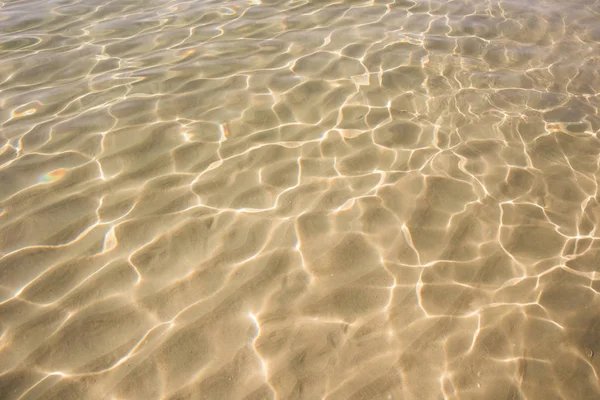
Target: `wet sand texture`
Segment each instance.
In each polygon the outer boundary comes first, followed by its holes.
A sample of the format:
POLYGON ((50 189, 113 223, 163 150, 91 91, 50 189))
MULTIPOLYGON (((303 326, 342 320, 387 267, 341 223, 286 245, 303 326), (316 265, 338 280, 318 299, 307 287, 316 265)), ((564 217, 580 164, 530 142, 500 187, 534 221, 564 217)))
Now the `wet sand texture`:
POLYGON ((458 400, 590 400, 600 398, 600 191, 600 3, 596 0, 456 0, 98 1, 17 0, 0 3, 0 399, 5 400, 189 400, 195 399, 458 400))

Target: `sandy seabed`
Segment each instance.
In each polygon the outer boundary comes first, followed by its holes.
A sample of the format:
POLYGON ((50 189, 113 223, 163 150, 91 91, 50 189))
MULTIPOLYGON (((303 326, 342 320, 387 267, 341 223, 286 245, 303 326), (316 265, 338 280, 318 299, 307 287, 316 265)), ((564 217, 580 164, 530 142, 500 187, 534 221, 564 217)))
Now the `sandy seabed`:
POLYGON ((20 0, 0 2, 0 399, 5 400, 304 399, 543 400, 600 399, 600 337, 600 2, 595 0, 453 0, 323 0, 315 1, 20 0))

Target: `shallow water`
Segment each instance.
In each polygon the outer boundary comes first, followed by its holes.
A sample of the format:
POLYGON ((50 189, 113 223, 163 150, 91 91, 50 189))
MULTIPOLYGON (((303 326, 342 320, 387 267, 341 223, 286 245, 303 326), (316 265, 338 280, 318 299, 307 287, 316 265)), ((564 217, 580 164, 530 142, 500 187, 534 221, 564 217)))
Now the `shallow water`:
POLYGON ((254 1, 49 1, 6 1, 0 5, 0 399, 545 399, 600 399, 600 191, 600 2, 595 0, 469 1, 372 0, 254 1))

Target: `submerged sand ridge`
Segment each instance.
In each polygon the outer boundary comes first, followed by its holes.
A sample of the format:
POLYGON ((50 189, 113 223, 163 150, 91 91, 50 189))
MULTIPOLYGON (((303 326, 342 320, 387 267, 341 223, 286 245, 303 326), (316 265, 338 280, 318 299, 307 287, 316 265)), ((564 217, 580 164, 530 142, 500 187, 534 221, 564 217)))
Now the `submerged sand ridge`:
POLYGON ((600 308, 598 268, 600 264, 600 100, 600 1, 362 1, 35 1, 0 2, 0 399, 357 399, 599 399, 600 308))

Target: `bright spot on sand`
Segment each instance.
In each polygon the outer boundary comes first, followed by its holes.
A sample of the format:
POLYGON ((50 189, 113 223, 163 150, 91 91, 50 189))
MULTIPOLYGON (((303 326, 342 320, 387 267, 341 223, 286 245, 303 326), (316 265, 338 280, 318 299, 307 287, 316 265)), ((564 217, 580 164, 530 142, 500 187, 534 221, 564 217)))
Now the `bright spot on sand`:
POLYGON ((38 109, 34 107, 30 108, 29 108, 21 112, 17 112, 16 110, 12 112, 12 118, 18 118, 35 114, 36 113, 38 109))
POLYGON ((50 172, 44 175, 39 179, 39 183, 51 183, 59 180, 62 179, 68 170, 66 169, 58 169, 50 172))

